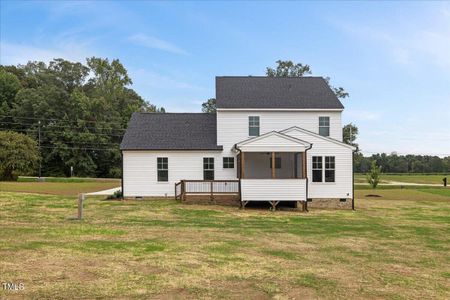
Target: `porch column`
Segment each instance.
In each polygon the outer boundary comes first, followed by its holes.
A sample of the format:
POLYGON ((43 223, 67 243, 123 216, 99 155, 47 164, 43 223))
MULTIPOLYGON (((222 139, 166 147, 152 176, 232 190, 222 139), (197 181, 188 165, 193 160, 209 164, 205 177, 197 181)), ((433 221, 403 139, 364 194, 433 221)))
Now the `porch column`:
POLYGON ((302 178, 306 178, 307 176, 307 170, 306 153, 304 152, 301 153, 302 157, 302 178))
POLYGON ((275 179, 276 177, 276 172, 275 174, 276 169, 275 160, 276 162, 275 157, 275 152, 272 152, 272 158, 271 156, 272 162, 272 179, 275 179))
POLYGON ((240 155, 241 155, 240 164, 241 164, 240 169, 240 178, 243 179, 244 177, 245 172, 244 171, 245 162, 244 159, 244 152, 241 152, 240 155))

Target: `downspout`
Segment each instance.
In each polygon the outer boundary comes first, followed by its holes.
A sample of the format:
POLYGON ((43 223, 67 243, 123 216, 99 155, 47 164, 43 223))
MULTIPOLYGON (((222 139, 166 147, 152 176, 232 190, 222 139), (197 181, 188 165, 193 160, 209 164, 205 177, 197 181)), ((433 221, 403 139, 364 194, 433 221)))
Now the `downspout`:
POLYGON ((121 189, 122 199, 124 199, 124 164, 123 155, 123 151, 121 151, 121 189))
MULTIPOLYGON (((239 169, 239 186, 238 184, 239 188, 239 200, 241 203, 241 208, 242 206, 242 201, 241 188, 242 166, 241 164, 242 156, 240 156, 240 159, 239 164, 240 162, 239 169)), ((234 147, 238 152, 239 150, 239 154, 237 155, 241 155, 241 150, 237 148, 237 144, 235 144, 234 147)))
POLYGON ((308 188, 309 182, 307 174, 307 151, 311 149, 313 145, 311 143, 309 147, 305 149, 305 162, 304 162, 306 166, 306 171, 304 175, 305 175, 306 183, 306 194, 305 209, 308 213, 308 188))
POLYGON ((352 151, 352 208, 353 212, 355 210, 354 201, 354 155, 355 151, 352 151))

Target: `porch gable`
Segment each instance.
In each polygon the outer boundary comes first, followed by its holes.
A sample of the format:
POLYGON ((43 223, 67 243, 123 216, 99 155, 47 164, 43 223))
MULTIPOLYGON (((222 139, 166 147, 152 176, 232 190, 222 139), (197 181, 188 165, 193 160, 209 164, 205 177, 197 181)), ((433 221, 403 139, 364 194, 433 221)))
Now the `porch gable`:
POLYGON ((243 152, 303 152, 312 145, 305 141, 287 135, 279 132, 273 131, 268 133, 237 143, 235 147, 239 150, 243 152))

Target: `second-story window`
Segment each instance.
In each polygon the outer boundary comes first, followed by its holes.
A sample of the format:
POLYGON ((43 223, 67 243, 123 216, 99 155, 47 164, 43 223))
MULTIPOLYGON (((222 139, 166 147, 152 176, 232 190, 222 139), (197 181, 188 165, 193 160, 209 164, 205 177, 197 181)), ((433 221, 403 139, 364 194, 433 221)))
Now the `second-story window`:
POLYGON ((249 116, 249 136, 259 136, 260 134, 260 117, 258 116, 249 116))
POLYGON ((319 119, 319 134, 322 136, 326 136, 327 138, 330 134, 330 117, 326 116, 320 116, 319 119))

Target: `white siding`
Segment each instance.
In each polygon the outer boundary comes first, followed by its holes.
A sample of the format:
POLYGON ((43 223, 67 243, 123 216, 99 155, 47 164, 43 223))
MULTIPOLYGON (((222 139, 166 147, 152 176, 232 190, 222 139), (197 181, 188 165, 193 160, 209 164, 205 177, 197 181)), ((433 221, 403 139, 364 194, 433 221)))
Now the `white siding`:
POLYGON ((260 116, 260 135, 272 131, 280 131, 290 127, 297 126, 313 132, 318 133, 319 120, 319 116, 330 116, 330 137, 342 141, 341 112, 329 111, 331 112, 311 111, 256 111, 217 111, 217 142, 224 147, 224 153, 231 152, 232 147, 237 143, 248 139, 248 116, 260 116))
POLYGON ((242 201, 306 201, 306 179, 241 179, 241 193, 242 201))
POLYGON ((221 180, 236 179, 236 157, 235 160, 235 169, 223 169, 222 153, 217 151, 123 151, 124 175, 124 196, 128 197, 139 196, 174 196, 174 184, 182 179, 191 180, 203 180, 203 157, 214 157, 215 169, 215 179, 221 180), (157 157, 168 157, 168 166, 169 182, 157 182, 157 157))
POLYGON ((294 129, 288 132, 282 132, 288 135, 305 140, 313 144, 312 148, 307 151, 307 175, 309 179, 308 182, 308 198, 351 198, 352 196, 353 185, 352 178, 352 150, 346 147, 303 132, 294 129), (312 156, 335 156, 335 183, 320 183, 312 182, 312 156))

